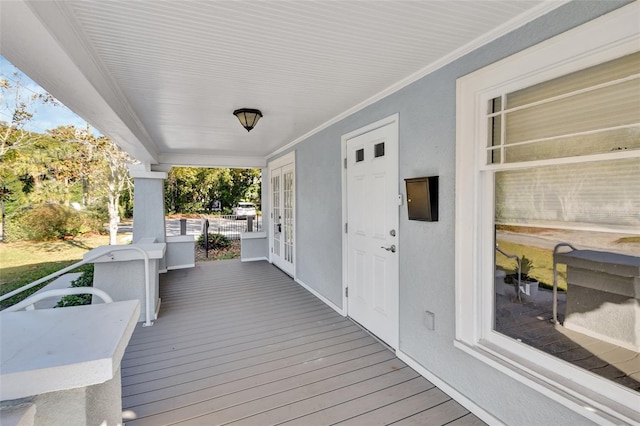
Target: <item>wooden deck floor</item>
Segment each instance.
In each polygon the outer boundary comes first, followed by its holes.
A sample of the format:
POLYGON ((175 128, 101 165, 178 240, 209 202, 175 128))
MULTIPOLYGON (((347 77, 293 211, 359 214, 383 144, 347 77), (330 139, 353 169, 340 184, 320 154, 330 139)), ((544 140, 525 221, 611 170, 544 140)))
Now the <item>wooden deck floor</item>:
POLYGON ((137 326, 122 363, 123 418, 127 425, 189 424, 194 425, 266 425, 279 424, 312 426, 338 424, 361 425, 391 424, 406 425, 481 425, 480 420, 401 361, 390 351, 351 321, 339 315, 276 268, 265 262, 216 261, 198 263, 195 268, 170 272, 161 277, 161 316, 152 327, 137 326))

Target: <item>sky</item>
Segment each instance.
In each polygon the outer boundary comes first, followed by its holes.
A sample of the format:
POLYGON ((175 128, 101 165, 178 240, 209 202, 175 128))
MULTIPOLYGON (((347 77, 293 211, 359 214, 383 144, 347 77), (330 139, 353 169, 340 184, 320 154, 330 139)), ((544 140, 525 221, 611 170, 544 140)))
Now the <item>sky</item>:
MULTIPOLYGON (((4 91, 0 92, 0 121, 11 122, 12 112, 15 105, 15 99, 16 93, 14 89, 16 80, 20 81, 21 89, 21 98, 28 99, 32 95, 36 93, 45 93, 45 90, 18 69, 5 58, 0 55, 0 79, 7 79, 13 88, 8 91, 4 91), (13 73, 18 72, 17 78, 13 73)), ((45 104, 35 102, 27 109, 34 114, 32 119, 25 127, 26 130, 39 133, 65 125, 72 125, 78 128, 86 128, 86 121, 60 103, 56 106, 45 104)))

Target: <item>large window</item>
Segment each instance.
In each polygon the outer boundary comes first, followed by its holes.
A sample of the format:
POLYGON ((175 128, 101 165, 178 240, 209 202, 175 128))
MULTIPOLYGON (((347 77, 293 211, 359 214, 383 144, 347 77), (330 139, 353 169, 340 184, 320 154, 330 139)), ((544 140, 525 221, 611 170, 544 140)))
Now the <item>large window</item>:
POLYGON ((563 399, 568 406, 597 421, 640 422, 640 291, 637 287, 640 276, 640 60, 638 28, 630 23, 639 15, 637 3, 472 74, 458 81, 456 252, 457 346, 480 358, 497 366, 508 374, 553 397, 563 399), (473 208, 459 208, 472 202, 473 208))

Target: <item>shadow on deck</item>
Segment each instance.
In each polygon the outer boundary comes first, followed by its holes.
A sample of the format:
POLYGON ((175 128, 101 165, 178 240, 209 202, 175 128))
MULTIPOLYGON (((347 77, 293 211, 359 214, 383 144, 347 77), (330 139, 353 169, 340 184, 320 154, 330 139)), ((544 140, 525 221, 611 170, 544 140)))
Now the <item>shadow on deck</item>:
POLYGON ((266 262, 243 263, 233 260, 197 263, 195 268, 169 272, 161 277, 161 316, 152 327, 137 326, 122 363, 123 418, 127 425, 191 424, 196 425, 232 424, 255 425, 288 424, 310 425, 349 424, 479 425, 484 423, 401 361, 390 351, 349 319, 342 317, 280 271, 266 262))

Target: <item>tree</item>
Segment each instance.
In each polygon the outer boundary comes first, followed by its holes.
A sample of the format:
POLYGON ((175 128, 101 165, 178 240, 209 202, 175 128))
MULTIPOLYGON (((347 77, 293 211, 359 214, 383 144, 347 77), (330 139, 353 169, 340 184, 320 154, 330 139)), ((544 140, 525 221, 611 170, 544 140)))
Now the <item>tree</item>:
POLYGON ((24 128, 32 120, 35 110, 36 103, 59 105, 59 103, 53 96, 48 93, 33 93, 29 94, 22 84, 19 73, 16 69, 10 78, 7 76, 0 76, 0 88, 1 98, 3 102, 2 108, 3 116, 10 119, 7 121, 2 119, 2 127, 0 130, 0 159, 11 149, 17 149, 32 138, 32 133, 24 128))
POLYGON ((234 169, 222 168, 218 169, 202 168, 174 167, 169 172, 165 187, 165 204, 169 213, 200 213, 212 211, 215 201, 220 201, 223 208, 229 211, 240 201, 246 200, 255 202, 259 204, 260 198, 260 169, 234 169))
POLYGON ((34 118, 36 104, 60 105, 50 94, 31 90, 23 85, 21 78, 22 74, 16 69, 10 76, 0 75, 0 88, 3 102, 0 114, 0 130, 0 184, 3 212, 6 203, 26 204, 71 204, 72 200, 81 200, 84 207, 106 200, 109 219, 110 243, 115 245, 119 216, 119 203, 122 193, 131 187, 127 164, 134 162, 128 155, 107 138, 94 136, 89 125, 84 129, 77 129, 72 126, 62 126, 42 134, 27 131, 27 124, 34 118))
MULTIPOLYGON (((223 171, 220 176, 218 183, 219 196, 223 206, 227 207, 231 207, 237 204, 238 202, 248 198, 247 195, 250 193, 257 195, 256 190, 249 191, 260 183, 260 169, 222 169, 223 171)), ((255 202, 259 204, 259 199, 250 199, 255 202)))
POLYGON ((60 127, 50 132, 54 138, 65 141, 70 144, 76 144, 84 149, 79 150, 82 157, 80 177, 82 183, 83 199, 84 204, 91 198, 88 193, 91 189, 106 198, 109 223, 110 244, 115 246, 120 215, 119 209, 121 194, 132 186, 127 165, 135 161, 107 137, 94 137, 89 124, 86 129, 77 129, 72 126, 60 127))
POLYGON ((84 165, 82 159, 85 147, 76 143, 71 143, 57 138, 50 134, 40 135, 27 145, 21 148, 13 162, 13 169, 22 176, 27 175, 31 176, 33 187, 29 198, 32 203, 40 204, 45 203, 54 203, 69 206, 73 199, 77 200, 79 191, 78 189, 84 165))
POLYGON ((14 187, 18 184, 20 177, 9 168, 7 168, 6 162, 11 159, 9 152, 18 149, 32 140, 33 136, 31 132, 25 129, 26 124, 32 120, 36 103, 45 103, 57 105, 57 101, 49 93, 33 93, 29 95, 22 84, 19 71, 15 70, 11 76, 0 75, 0 99, 2 103, 0 118, 0 181, 2 220, 2 241, 5 242, 5 214, 6 204, 14 200, 14 195, 17 195, 14 187))

